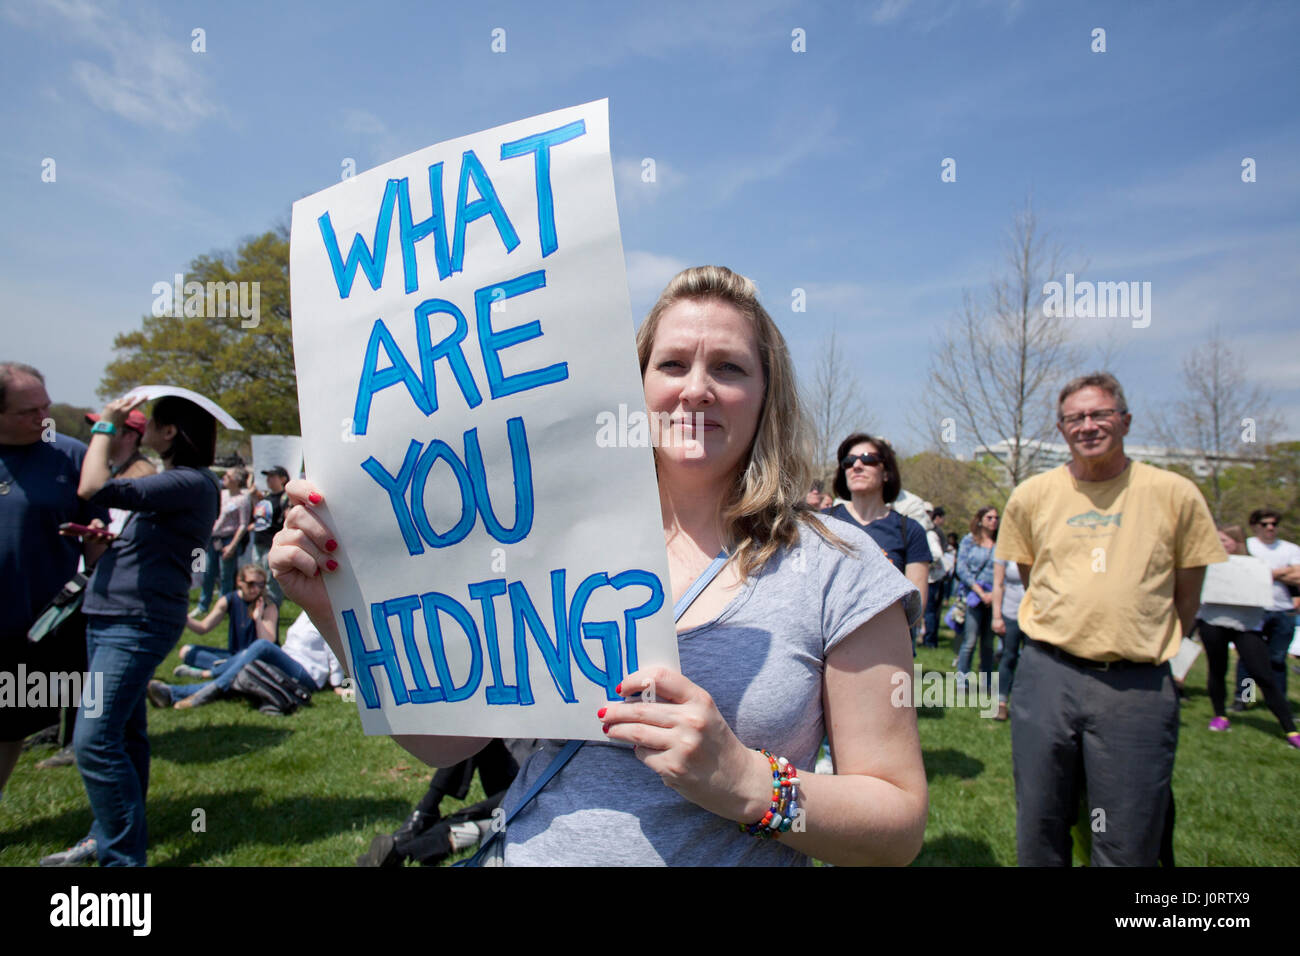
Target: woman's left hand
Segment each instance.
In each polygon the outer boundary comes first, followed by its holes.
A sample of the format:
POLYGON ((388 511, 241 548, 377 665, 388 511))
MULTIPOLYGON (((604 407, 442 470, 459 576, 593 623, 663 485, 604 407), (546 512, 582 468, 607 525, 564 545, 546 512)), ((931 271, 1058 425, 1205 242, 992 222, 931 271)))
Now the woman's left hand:
POLYGON ((634 743, 636 755, 646 766, 658 773, 665 784, 702 808, 733 821, 751 823, 760 819, 769 807, 772 786, 770 762, 757 751, 745 747, 729 727, 709 694, 679 673, 663 668, 648 668, 631 673, 620 685, 620 694, 642 699, 606 705, 598 714, 610 739, 634 743))
POLYGON ((101 420, 112 424, 119 429, 125 424, 129 412, 147 400, 141 395, 133 399, 118 398, 105 405, 100 416, 101 420))
MULTIPOLYGON (((103 535, 96 535, 83 537, 83 552, 87 567, 93 567, 108 548, 110 543, 109 538, 103 535)), ((102 519, 96 518, 91 520, 89 527, 99 529, 105 529, 102 519)))

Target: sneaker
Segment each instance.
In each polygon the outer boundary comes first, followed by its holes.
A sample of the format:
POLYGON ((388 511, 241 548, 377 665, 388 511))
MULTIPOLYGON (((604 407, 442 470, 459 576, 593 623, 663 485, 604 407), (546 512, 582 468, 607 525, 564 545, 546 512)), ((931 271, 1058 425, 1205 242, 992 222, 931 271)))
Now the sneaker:
POLYGON ((57 767, 71 765, 75 763, 75 752, 71 746, 66 746, 61 749, 51 756, 40 761, 35 765, 36 769, 49 769, 57 767))
POLYGON ((156 680, 150 680, 147 686, 146 694, 150 704, 156 708, 164 708, 171 707, 173 704, 170 691, 167 686, 160 681, 156 680))
POLYGON ((174 709, 190 709, 205 705, 218 698, 222 693, 221 688, 213 682, 202 686, 200 690, 178 701, 173 705, 174 709))
POLYGON ((1225 717, 1221 716, 1217 716, 1209 722, 1208 730, 1217 732, 1228 731, 1230 728, 1230 721, 1225 717))
POLYGON ((1286 743, 1293 748, 1300 749, 1300 732, 1293 732, 1286 735, 1286 743))
POLYGON ((61 729, 59 724, 55 724, 26 738, 22 746, 22 750, 26 751, 39 746, 58 745, 61 729))
POLYGON ((1233 713, 1244 713, 1246 709, 1246 703, 1240 699, 1234 699, 1230 709, 1233 713))
POLYGON ((81 865, 95 862, 97 854, 97 848, 96 841, 90 837, 86 837, 77 844, 69 849, 40 858, 39 865, 45 867, 61 867, 81 865))
POLYGON ((201 679, 212 679, 204 670, 184 664, 179 664, 173 670, 173 675, 178 678, 201 679))

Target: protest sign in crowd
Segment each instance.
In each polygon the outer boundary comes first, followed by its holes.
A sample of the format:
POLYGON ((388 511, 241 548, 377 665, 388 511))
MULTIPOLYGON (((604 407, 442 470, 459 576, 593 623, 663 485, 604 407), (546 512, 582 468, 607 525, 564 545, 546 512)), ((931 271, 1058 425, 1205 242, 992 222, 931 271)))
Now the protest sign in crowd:
POLYGON ((44 432, 50 401, 40 371, 18 362, 0 363, 0 568, 6 614, 0 641, 0 789, 9 784, 25 738, 55 724, 85 784, 91 824, 80 840, 45 864, 143 865, 147 860, 148 707, 192 709, 235 695, 283 715, 330 686, 356 699, 362 732, 388 736, 439 771, 403 828, 375 838, 363 865, 435 862, 480 843, 479 863, 732 865, 907 864, 921 851, 929 805, 915 706, 934 690, 945 706, 970 697, 1010 729, 1020 864, 1069 865, 1081 796, 1110 821, 1090 838, 1094 865, 1146 866, 1171 861, 1180 684, 1196 654, 1206 653, 1213 733, 1228 730, 1227 647, 1239 651, 1232 707, 1264 703, 1289 747, 1300 748, 1285 689, 1300 577, 1300 548, 1280 537, 1281 516, 1261 502, 1244 529, 1216 523, 1194 483, 1124 453, 1134 416, 1118 379, 1102 371, 1060 382, 1056 421, 1071 458, 969 515, 969 534, 944 536, 948 510, 909 493, 892 443, 869 429, 842 438, 833 475, 815 475, 788 346, 748 277, 719 265, 687 268, 670 281, 634 336, 610 164, 607 104, 601 100, 422 149, 294 203, 291 262, 301 435, 252 436, 253 467, 213 472, 218 429, 240 427, 220 407, 179 385, 138 389, 102 408, 88 444, 44 432), (953 667, 940 687, 921 687, 916 646, 937 648, 941 619, 955 630, 953 667), (54 673, 76 677, 38 707, 19 698, 54 673), (487 799, 443 818, 442 799, 464 799, 477 771, 487 799), (281 605, 302 608, 280 646, 281 605), (179 644, 181 664, 160 680, 155 671, 179 644))

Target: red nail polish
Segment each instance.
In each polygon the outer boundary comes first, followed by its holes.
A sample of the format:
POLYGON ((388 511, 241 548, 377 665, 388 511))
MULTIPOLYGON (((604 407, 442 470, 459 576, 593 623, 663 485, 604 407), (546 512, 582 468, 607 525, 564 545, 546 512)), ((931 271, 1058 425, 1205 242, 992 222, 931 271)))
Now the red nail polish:
POLYGON ((608 735, 610 726, 609 724, 604 724, 602 728, 603 732, 608 735))
POLYGON ((621 694, 621 681, 616 687, 616 694, 621 694))
POLYGON ((329 539, 326 543, 325 548, 326 546, 327 551, 334 552, 337 548, 337 542, 333 539, 329 539))
POLYGON ((323 498, 317 493, 312 492, 308 497, 308 500, 313 504, 318 504, 322 502, 323 498))
POLYGON ((338 563, 332 559, 328 559, 326 563, 327 570, 333 571, 338 568, 338 563))
POLYGON ((321 572, 320 567, 318 566, 315 571, 314 576, 320 576, 321 572))
POLYGON ((598 719, 603 719, 607 711, 607 708, 603 707, 597 713, 598 719))

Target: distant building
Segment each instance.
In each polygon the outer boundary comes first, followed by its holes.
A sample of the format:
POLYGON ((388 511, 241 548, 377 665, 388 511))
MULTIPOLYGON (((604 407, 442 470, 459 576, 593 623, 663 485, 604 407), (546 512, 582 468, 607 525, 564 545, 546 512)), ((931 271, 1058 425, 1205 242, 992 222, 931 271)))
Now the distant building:
MULTIPOLYGON (((1162 446, 1131 445, 1126 443, 1124 450, 1130 458, 1165 468, 1175 464, 1188 467, 1197 478, 1209 477, 1211 459, 1197 450, 1173 448, 1162 446)), ((1025 440, 1022 454, 1033 458, 1035 474, 1046 471, 1068 462, 1071 457, 1068 446, 1064 443, 1044 442, 1025 440)), ((987 454, 1005 465, 1009 465, 1014 444, 1012 439, 1004 439, 994 444, 977 446, 972 457, 976 461, 987 454)), ((1235 466, 1253 467, 1257 458, 1225 455, 1217 459, 1220 468, 1235 466)))

